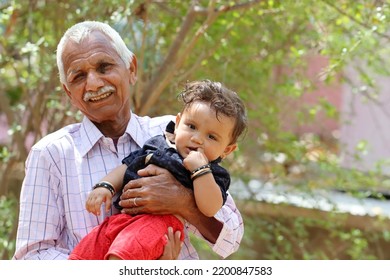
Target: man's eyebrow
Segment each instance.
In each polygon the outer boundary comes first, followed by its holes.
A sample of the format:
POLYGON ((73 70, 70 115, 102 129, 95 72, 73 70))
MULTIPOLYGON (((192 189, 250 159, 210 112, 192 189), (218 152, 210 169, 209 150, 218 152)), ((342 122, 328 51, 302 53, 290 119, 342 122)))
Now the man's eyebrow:
MULTIPOLYGON (((94 62, 93 62, 96 66, 100 66, 101 64, 108 63, 113 64, 116 62, 110 57, 106 57, 104 58, 100 58, 94 62)), ((80 66, 75 66, 74 68, 70 68, 68 71, 68 75, 76 74, 77 73, 81 71, 82 71, 80 66)))
POLYGON ((80 67, 74 67, 76 68, 72 68, 68 69, 67 73, 66 74, 67 77, 73 76, 80 72, 80 70, 81 72, 80 67))
POLYGON ((103 63, 111 63, 111 64, 115 63, 115 59, 114 59, 110 57, 102 57, 104 58, 100 58, 96 61, 97 65, 99 65, 103 63))
POLYGON ((102 58, 98 60, 97 59, 96 64, 99 65, 103 63, 107 63, 108 61, 108 59, 103 58, 105 59, 102 58))
POLYGON ((80 67, 77 67, 73 69, 70 69, 69 73, 72 74, 76 73, 80 71, 80 67))

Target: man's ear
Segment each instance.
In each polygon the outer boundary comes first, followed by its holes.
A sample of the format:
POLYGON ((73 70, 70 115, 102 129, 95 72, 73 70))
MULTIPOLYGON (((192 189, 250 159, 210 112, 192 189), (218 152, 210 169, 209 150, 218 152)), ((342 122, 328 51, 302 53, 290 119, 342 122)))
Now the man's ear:
POLYGON ((62 84, 62 86, 64 90, 70 99, 71 100, 72 100, 72 96, 70 91, 68 89, 65 84, 62 84))
POLYGON ((235 150, 236 150, 237 146, 237 143, 233 143, 235 144, 228 145, 225 149, 222 155, 221 156, 222 159, 226 158, 227 156, 235 150))
POLYGON ((137 80, 137 59, 135 55, 133 53, 132 59, 131 63, 130 61, 129 73, 130 81, 129 79, 130 84, 135 85, 135 84, 137 80))

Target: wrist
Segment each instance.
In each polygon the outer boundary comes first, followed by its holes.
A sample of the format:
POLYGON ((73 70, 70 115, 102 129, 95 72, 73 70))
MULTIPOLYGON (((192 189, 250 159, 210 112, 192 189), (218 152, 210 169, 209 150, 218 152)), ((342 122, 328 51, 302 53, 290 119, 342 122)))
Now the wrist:
POLYGON ((95 190, 97 188, 104 188, 110 191, 111 195, 114 196, 115 194, 115 190, 112 184, 106 181, 102 181, 100 182, 95 185, 94 184, 93 190, 95 190))
POLYGON ((202 176, 207 174, 212 173, 211 166, 209 163, 204 165, 203 165, 197 168, 192 171, 191 172, 191 180, 193 181, 202 176))
POLYGON ((192 175, 197 172, 203 169, 207 168, 211 168, 211 167, 210 163, 205 163, 207 164, 204 164, 192 170, 190 170, 191 174, 192 175))
POLYGON ((185 190, 185 193, 181 196, 180 201, 180 206, 175 207, 175 213, 181 216, 186 220, 189 221, 193 220, 193 216, 194 216, 198 215, 199 211, 198 207, 197 207, 195 198, 193 190, 186 188, 183 187, 183 190, 185 190))

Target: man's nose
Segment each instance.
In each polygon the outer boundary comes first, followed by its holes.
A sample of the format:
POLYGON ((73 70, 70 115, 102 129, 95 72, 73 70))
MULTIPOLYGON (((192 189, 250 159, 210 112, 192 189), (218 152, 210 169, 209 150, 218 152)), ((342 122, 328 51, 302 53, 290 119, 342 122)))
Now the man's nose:
POLYGON ((90 71, 87 76, 86 87, 85 91, 96 91, 103 86, 104 86, 104 82, 103 81, 100 77, 98 73, 94 72, 90 71))

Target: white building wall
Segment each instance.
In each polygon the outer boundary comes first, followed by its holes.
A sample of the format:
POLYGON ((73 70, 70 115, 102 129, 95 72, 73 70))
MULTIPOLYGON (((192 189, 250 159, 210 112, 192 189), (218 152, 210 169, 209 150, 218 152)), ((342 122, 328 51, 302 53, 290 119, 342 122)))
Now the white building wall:
MULTIPOLYGON (((363 170, 369 170, 374 169, 379 161, 390 161, 390 77, 378 77, 376 80, 378 88, 378 94, 375 94, 372 90, 366 89, 364 84, 359 79, 359 74, 352 68, 347 70, 347 75, 354 86, 348 85, 343 86, 341 111, 340 138, 342 158, 342 165, 345 167, 351 167, 363 170), (367 149, 366 153, 360 153, 362 159, 358 160, 353 156, 357 151, 357 147, 360 141, 367 141, 367 149), (358 91, 354 88, 360 89, 358 91)), ((383 168, 383 172, 390 175, 390 165, 388 162, 383 168)))

